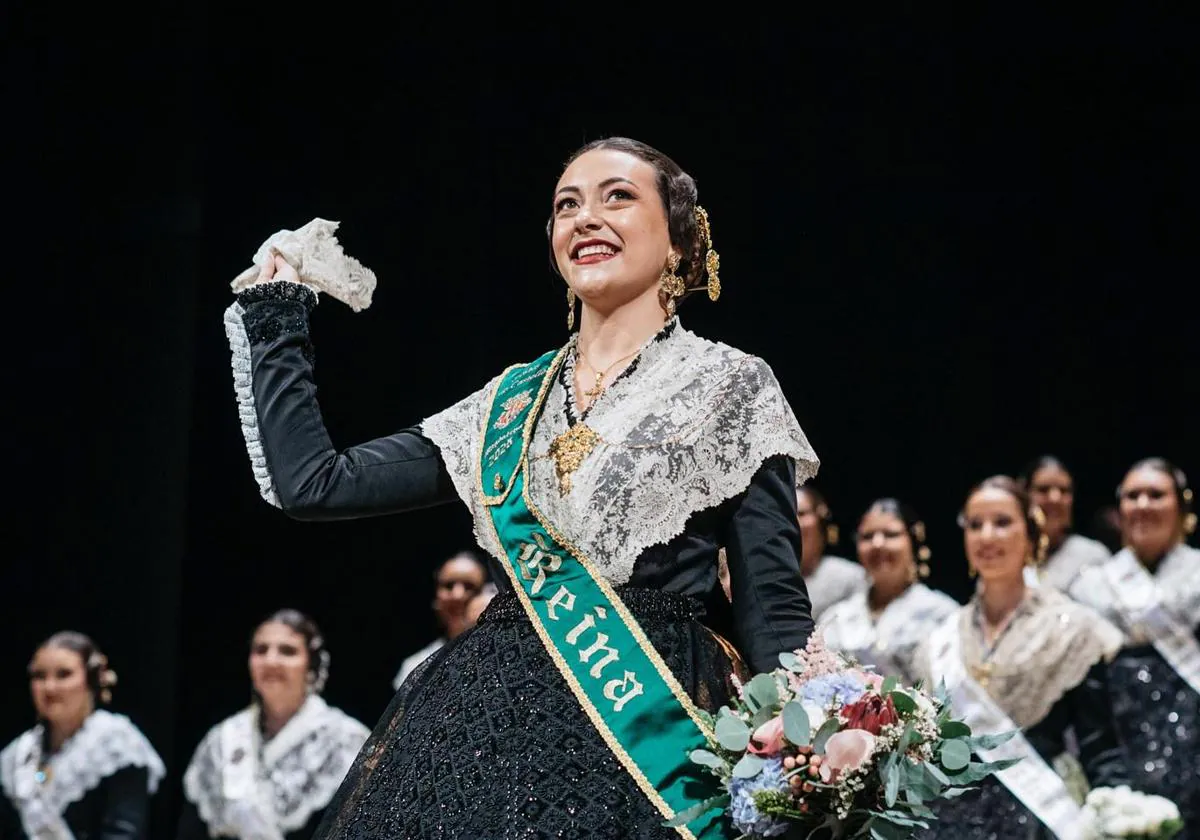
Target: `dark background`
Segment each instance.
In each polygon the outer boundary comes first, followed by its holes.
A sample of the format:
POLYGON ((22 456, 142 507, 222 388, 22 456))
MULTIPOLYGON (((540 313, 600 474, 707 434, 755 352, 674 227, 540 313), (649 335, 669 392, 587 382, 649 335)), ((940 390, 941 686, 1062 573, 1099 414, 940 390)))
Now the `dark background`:
POLYGON ((1195 326, 1196 137, 1194 34, 1172 19, 1047 20, 868 17, 852 23, 668 19, 606 7, 578 23, 557 15, 522 29, 502 11, 392 12, 356 19, 343 9, 219 15, 198 5, 138 12, 16 7, 4 36, 7 329, 3 330, 8 549, 0 582, 0 743, 33 723, 23 670, 38 641, 64 626, 94 634, 121 676, 114 709, 129 714, 157 744, 172 772, 156 801, 157 837, 169 836, 183 767, 204 730, 249 700, 245 644, 256 621, 284 604, 312 612, 324 627, 334 657, 328 699, 370 724, 382 710, 401 659, 433 637, 431 576, 440 559, 473 542, 466 511, 450 508, 385 519, 322 525, 293 523, 258 498, 240 436, 221 315, 233 280, 268 234, 322 217, 341 221, 341 244, 380 275, 374 306, 360 315, 327 298, 313 316, 321 402, 334 440, 344 446, 412 424, 479 387, 500 369, 565 341, 563 288, 549 273, 543 228, 561 162, 582 142, 615 133, 663 148, 697 178, 722 259, 723 298, 690 301, 681 314, 688 328, 762 356, 772 365, 823 462, 819 481, 846 533, 871 498, 892 493, 912 502, 928 521, 936 584, 963 599, 968 588, 955 514, 969 484, 1051 450, 1075 468, 1082 530, 1134 459, 1158 453, 1197 473, 1195 326))

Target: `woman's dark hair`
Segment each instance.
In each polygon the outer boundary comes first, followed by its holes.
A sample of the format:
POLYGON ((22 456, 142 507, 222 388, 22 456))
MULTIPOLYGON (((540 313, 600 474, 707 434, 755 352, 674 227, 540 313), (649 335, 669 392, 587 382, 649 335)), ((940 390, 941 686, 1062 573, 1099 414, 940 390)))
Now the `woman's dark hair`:
POLYGON ((1074 473, 1065 465, 1062 460, 1053 455, 1045 454, 1028 463, 1017 476, 1017 480, 1027 492, 1031 491, 1033 479, 1037 472, 1046 467, 1054 467, 1067 474, 1074 486, 1074 473))
POLYGON ((61 631, 52 635, 38 646, 38 650, 45 648, 57 648, 71 651, 79 655, 84 666, 86 682, 95 704, 111 702, 111 689, 117 682, 116 673, 108 667, 108 659, 89 636, 76 631, 61 631))
POLYGON ((280 609, 256 625, 255 632, 264 625, 270 623, 280 623, 288 627, 303 637, 308 655, 308 667, 313 693, 321 694, 329 676, 330 655, 327 649, 323 635, 315 621, 309 616, 295 609, 280 609))
MULTIPOLYGON (((1171 480, 1176 496, 1185 535, 1191 534, 1196 528, 1196 516, 1194 512, 1194 493, 1190 486, 1186 473, 1167 459, 1160 457, 1152 457, 1139 460, 1126 471, 1126 476, 1137 470, 1150 469, 1167 475, 1171 480)), ((1121 495, 1121 488, 1119 484, 1116 493, 1119 502, 1121 495)))
POLYGON ((873 511, 891 515, 901 520, 913 545, 913 553, 919 575, 922 579, 929 575, 928 562, 932 555, 926 541, 926 526, 912 507, 893 497, 885 497, 873 501, 868 507, 862 518, 873 511))
MULTIPOLYGON (((686 288, 684 297, 707 286, 708 278, 706 262, 707 244, 700 231, 696 216, 698 194, 695 180, 667 155, 642 142, 624 137, 609 137, 590 142, 573 153, 564 164, 564 170, 582 155, 595 150, 606 149, 627 153, 653 166, 657 174, 656 186, 667 216, 670 241, 681 252, 681 262, 677 273, 684 281, 686 288)), ((554 218, 553 212, 547 224, 547 237, 552 237, 554 218)), ((557 275, 559 269, 551 252, 551 266, 557 275)))
MULTIPOLYGON (((1023 514, 1029 539, 1034 548, 1034 557, 1039 566, 1045 561, 1048 548, 1049 538, 1045 531, 1045 515, 1041 508, 1031 502, 1030 497, 1024 486, 1012 477, 1004 475, 996 475, 983 480, 969 490, 966 496, 966 501, 983 489, 998 489, 1007 493, 1015 499, 1023 514)), ((965 506, 958 518, 960 526, 965 525, 965 506)))
POLYGON ((808 496, 813 506, 813 510, 821 524, 822 531, 827 545, 836 545, 839 541, 840 536, 839 529, 832 515, 831 509, 822 493, 814 487, 806 484, 797 488, 797 494, 803 494, 808 496))

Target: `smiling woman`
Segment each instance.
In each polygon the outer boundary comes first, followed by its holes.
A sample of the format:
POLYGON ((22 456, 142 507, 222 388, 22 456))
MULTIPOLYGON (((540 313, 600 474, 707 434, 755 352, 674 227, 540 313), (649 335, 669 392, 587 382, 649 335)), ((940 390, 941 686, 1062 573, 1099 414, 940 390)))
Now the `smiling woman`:
POLYGON ((1124 548, 1105 564, 1085 570, 1070 593, 1111 620, 1125 632, 1124 644, 1111 669, 1117 727, 1126 740, 1136 784, 1146 791, 1175 800, 1191 838, 1200 836, 1195 827, 1200 825, 1200 695, 1200 552, 1185 542, 1195 529, 1194 492, 1185 472, 1163 458, 1148 458, 1131 466, 1117 490, 1124 548))
POLYGON ((664 822, 708 798, 716 779, 695 774, 686 752, 705 743, 706 715, 729 697, 736 668, 774 668, 779 653, 804 646, 813 624, 801 576, 795 487, 815 474, 818 461, 766 362, 685 330, 676 311, 694 291, 720 297, 719 262, 707 213, 698 205, 695 181, 667 156, 636 140, 609 137, 572 154, 549 194, 548 239, 553 269, 566 283, 569 328, 579 331, 533 362, 515 365, 457 404, 410 429, 339 452, 330 442, 314 397, 308 317, 317 299, 301 272, 279 255, 264 259, 257 284, 241 292, 226 316, 246 437, 264 497, 299 519, 329 519, 390 513, 460 500, 472 511, 478 543, 491 555, 502 589, 472 628, 450 642, 409 676, 362 753, 318 835, 331 838, 722 837, 731 829, 721 809, 702 810, 685 826, 666 828, 664 822), (720 550, 727 557, 731 600, 717 579, 720 550))
POLYGON ((365 726, 325 703, 320 695, 328 678, 330 658, 321 632, 311 617, 287 608, 274 613, 257 627, 250 642, 249 667, 254 701, 250 707, 221 722, 208 733, 197 748, 184 776, 185 803, 177 835, 178 840, 203 840, 207 838, 255 838, 259 840, 305 840, 310 837, 368 732, 365 726))
POLYGON ((0 837, 4 840, 86 837, 125 838, 136 840, 146 837, 149 802, 164 774, 162 762, 144 735, 125 717, 97 707, 108 702, 117 678, 107 659, 91 639, 80 633, 65 630, 52 636, 38 648, 29 666, 30 688, 39 723, 0 751, 0 837))
POLYGON ((1107 664, 1120 646, 1119 629, 1051 587, 1027 587, 1024 569, 1037 563, 1050 542, 1044 532, 1045 514, 1031 501, 1020 483, 1004 475, 984 480, 969 492, 960 517, 969 567, 979 584, 973 599, 934 628, 917 653, 917 672, 929 685, 945 681, 954 708, 976 735, 994 735, 1019 729, 1021 733, 996 750, 977 747, 982 760, 1019 759, 1019 763, 984 780, 975 791, 936 804, 937 820, 921 837, 958 839, 1079 837, 1080 808, 1051 762, 1066 749, 1066 733, 1072 730, 1078 740, 1082 767, 1092 787, 1127 784, 1127 770, 1112 719, 1107 664))

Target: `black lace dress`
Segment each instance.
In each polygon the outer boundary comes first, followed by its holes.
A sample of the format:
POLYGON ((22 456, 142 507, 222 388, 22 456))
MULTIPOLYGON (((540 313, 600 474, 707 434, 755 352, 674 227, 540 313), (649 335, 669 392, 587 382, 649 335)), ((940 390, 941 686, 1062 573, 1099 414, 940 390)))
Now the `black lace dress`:
MULTIPOLYGON (((320 838, 463 838, 497 840, 551 837, 642 838, 678 837, 626 773, 583 712, 507 585, 473 629, 445 647, 408 677, 359 756, 316 835, 320 838)), ((788 456, 765 458, 743 493, 692 515, 681 535, 642 552, 620 593, 658 652, 697 704, 711 710, 729 697, 731 672, 743 661, 752 671, 775 668, 779 652, 804 646, 813 625, 799 566, 794 464, 788 456), (718 583, 717 556, 726 547, 733 597, 731 606, 718 583)), ((313 296, 302 288, 274 282, 242 293, 235 308, 249 347, 243 371, 249 374, 263 460, 284 511, 303 519, 338 518, 399 511, 459 500, 438 448, 416 428, 337 453, 327 437, 315 399, 307 324, 313 296)), ((231 334, 237 376, 239 352, 235 335, 231 334)))
MULTIPOLYGON (((148 789, 148 771, 145 767, 126 766, 107 776, 81 798, 67 806, 62 816, 77 840, 144 840, 147 836, 150 793, 148 789)), ((8 797, 0 796, 0 840, 29 840, 22 827, 19 814, 8 797)))

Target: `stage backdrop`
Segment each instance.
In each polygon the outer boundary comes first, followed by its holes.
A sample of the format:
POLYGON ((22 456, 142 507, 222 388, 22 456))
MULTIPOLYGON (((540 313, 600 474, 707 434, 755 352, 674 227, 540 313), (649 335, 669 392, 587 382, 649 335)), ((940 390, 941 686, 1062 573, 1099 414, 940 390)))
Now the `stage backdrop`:
POLYGON ((895 494, 916 506, 929 526, 934 584, 963 599, 969 591, 956 515, 969 485, 1048 450, 1076 469, 1081 530, 1135 458, 1160 453, 1198 474, 1194 317, 1173 289, 1194 277, 1194 145, 1179 132, 1195 123, 1194 100, 1183 88, 1191 45, 1129 26, 1026 46, 896 19, 800 34, 749 28, 718 47, 694 33, 645 25, 620 34, 444 32, 431 21, 258 18, 140 17, 94 38, 93 23, 28 9, 8 67, 13 153, 5 379, 10 511, 0 603, 0 741, 33 723, 23 669, 39 639, 65 626, 93 633, 121 675, 115 708, 132 716, 160 746, 171 772, 157 801, 155 837, 170 836, 183 766, 205 729, 248 702, 247 639, 259 618, 290 605, 319 619, 333 655, 329 700, 374 725, 401 660, 437 634, 429 609, 436 564, 473 541, 467 514, 456 506, 372 521, 298 524, 257 498, 239 429, 221 317, 232 281, 267 235, 321 217, 340 221, 342 245, 379 274, 374 306, 359 315, 326 298, 312 316, 320 400, 333 440, 342 447, 409 426, 477 389, 500 370, 566 341, 564 286, 550 274, 544 229, 561 163, 582 142, 617 133, 659 146, 696 177, 722 259, 722 300, 693 299, 681 310, 685 327, 764 357, 772 366, 823 462, 819 478, 852 552, 855 521, 873 497, 895 494))

